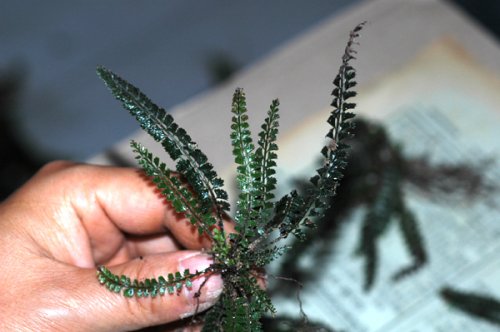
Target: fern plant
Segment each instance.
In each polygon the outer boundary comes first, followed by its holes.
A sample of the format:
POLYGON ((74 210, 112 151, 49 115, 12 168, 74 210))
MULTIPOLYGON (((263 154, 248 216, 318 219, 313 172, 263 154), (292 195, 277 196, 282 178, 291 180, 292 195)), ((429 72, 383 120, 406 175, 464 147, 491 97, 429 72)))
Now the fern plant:
MULTIPOLYGON (((223 184, 204 153, 200 151, 186 131, 178 126, 171 115, 156 105, 137 88, 107 69, 100 67, 96 70, 112 93, 137 120, 143 129, 162 145, 176 165, 176 174, 138 142, 132 141, 131 145, 141 166, 178 213, 184 214, 191 224, 196 227, 200 236, 208 236, 212 242, 213 265, 202 271, 173 271, 165 277, 136 280, 113 274, 109 268, 102 266, 97 269, 98 280, 110 290, 128 297, 153 297, 176 293, 184 287, 192 288, 192 280, 201 276, 209 277, 213 273, 221 274, 224 284, 224 289, 217 304, 206 313, 204 319, 204 331, 261 331, 261 316, 267 313, 274 314, 275 309, 268 294, 258 285, 259 272, 270 262, 282 254, 288 248, 281 242, 291 234, 299 238, 304 239, 303 227, 315 227, 313 220, 321 216, 330 204, 345 170, 348 145, 343 141, 351 135, 354 104, 350 100, 355 94, 355 70, 350 64, 355 54, 353 47, 363 22, 351 31, 339 71, 334 81, 332 111, 328 121, 331 127, 327 134, 328 142, 321 151, 324 161, 311 180, 312 186, 306 194, 300 194, 295 190, 278 200, 273 200, 277 182, 275 177, 279 108, 279 100, 273 100, 255 144, 249 127, 245 92, 237 88, 233 96, 231 134, 232 151, 237 168, 236 182, 240 192, 236 205, 236 213, 233 218, 237 233, 227 233, 222 220, 229 211, 228 197, 223 184)), ((199 296, 199 288, 194 294, 199 296)))

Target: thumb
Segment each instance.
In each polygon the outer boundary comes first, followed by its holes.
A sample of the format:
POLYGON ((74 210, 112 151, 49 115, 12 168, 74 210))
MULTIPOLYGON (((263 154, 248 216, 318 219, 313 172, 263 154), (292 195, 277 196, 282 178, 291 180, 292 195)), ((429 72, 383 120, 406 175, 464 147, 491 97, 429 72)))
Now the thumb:
MULTIPOLYGON (((84 310, 78 310, 85 315, 84 319, 90 325, 88 330, 126 330, 135 329, 172 322, 193 315, 198 307, 199 312, 206 310, 216 302, 222 290, 223 284, 220 275, 213 274, 209 275, 201 275, 192 280, 193 287, 184 287, 178 292, 171 294, 167 292, 162 296, 150 297, 136 297, 128 298, 123 295, 123 291, 119 293, 111 292, 97 281, 95 275, 89 279, 87 275, 87 285, 80 290, 80 296, 86 300, 82 301, 84 310), (200 290, 199 299, 194 295, 200 290)), ((181 273, 187 269, 192 273, 206 269, 213 263, 211 256, 202 253, 198 251, 179 251, 170 253, 146 256, 142 259, 136 259, 120 265, 108 267, 112 273, 119 276, 123 274, 133 279, 143 280, 147 278, 156 278, 180 271, 181 273)))

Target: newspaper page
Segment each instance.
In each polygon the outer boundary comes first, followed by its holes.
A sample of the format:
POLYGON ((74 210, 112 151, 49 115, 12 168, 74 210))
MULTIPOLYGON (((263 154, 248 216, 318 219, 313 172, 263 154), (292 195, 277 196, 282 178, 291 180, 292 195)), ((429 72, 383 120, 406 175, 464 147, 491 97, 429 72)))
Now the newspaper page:
MULTIPOLYGON (((300 292, 303 308, 310 320, 321 322, 336 329, 352 332, 436 332, 440 331, 483 332, 499 331, 494 325, 468 316, 446 305, 439 296, 439 290, 446 285, 457 289, 486 294, 500 298, 500 236, 500 206, 498 198, 492 196, 489 202, 482 201, 456 202, 431 200, 408 188, 405 193, 408 203, 416 214, 429 256, 429 263, 416 273, 398 282, 390 281, 391 275, 410 262, 398 228, 392 226, 380 242, 380 266, 375 285, 369 292, 363 292, 363 259, 354 255, 360 232, 362 210, 352 214, 353 220, 344 227, 335 251, 328 263, 319 267, 323 275, 319 281, 308 285, 300 292)), ((392 138, 403 144, 405 154, 418 156, 424 154, 436 162, 474 161, 483 158, 500 158, 500 113, 499 80, 483 69, 450 40, 443 40, 433 45, 411 63, 372 85, 359 91, 358 108, 364 113, 385 123, 392 138)), ((318 141, 318 135, 327 130, 325 111, 303 124, 292 133, 286 133, 280 143, 278 180, 283 185, 283 179, 311 175, 314 171, 315 153, 323 143, 318 141), (318 149, 310 149, 316 143, 318 149)), ((295 298, 287 299, 277 297, 278 314, 299 315, 299 304, 295 298)), ((499 161, 483 175, 495 183, 500 183, 499 161)), ((306 260, 300 263, 306 268, 311 268, 306 260)))

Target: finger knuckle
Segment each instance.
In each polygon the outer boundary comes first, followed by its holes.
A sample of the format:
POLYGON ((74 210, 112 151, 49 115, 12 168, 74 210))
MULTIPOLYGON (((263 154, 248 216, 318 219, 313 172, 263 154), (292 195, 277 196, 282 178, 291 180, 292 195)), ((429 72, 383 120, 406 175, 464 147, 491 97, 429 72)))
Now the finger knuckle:
POLYGON ((47 175, 48 174, 52 174, 72 167, 76 165, 78 165, 74 162, 65 160, 56 160, 46 163, 39 171, 39 173, 47 175))

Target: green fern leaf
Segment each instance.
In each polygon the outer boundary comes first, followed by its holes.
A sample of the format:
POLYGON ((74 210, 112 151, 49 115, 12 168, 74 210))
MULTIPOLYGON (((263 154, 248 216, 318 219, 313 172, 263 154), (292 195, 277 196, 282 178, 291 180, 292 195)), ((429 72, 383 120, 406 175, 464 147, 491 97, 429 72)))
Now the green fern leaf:
POLYGON ((261 189, 259 185, 256 160, 253 141, 249 127, 246 104, 246 98, 242 89, 237 89, 233 95, 232 110, 233 115, 231 129, 231 141, 233 148, 233 153, 237 167, 237 184, 240 191, 235 218, 236 226, 236 230, 241 234, 239 238, 247 240, 256 236, 258 231, 256 229, 259 216, 257 209, 258 205, 257 197, 261 196, 261 189))
POLYGON ((226 313, 223 319, 224 324, 223 327, 223 331, 237 331, 260 332, 262 327, 260 321, 261 314, 257 308, 252 305, 254 302, 243 297, 239 297, 233 298, 225 295, 222 300, 224 304, 225 312, 226 313))
POLYGON ((107 69, 100 67, 96 70, 113 94, 137 120, 143 129, 151 135, 155 140, 160 142, 173 160, 177 162, 177 170, 184 175, 190 185, 197 194, 205 212, 212 211, 215 206, 218 211, 218 220, 221 227, 223 210, 229 211, 229 204, 227 200, 227 193, 222 189, 223 181, 217 175, 205 154, 198 149, 196 144, 186 132, 175 123, 173 117, 164 110, 156 105, 137 88, 107 69))
MULTIPOLYGON (((259 134, 258 147, 255 154, 256 156, 256 163, 259 168, 257 173, 259 177, 257 180, 260 187, 260 196, 257 197, 261 220, 266 220, 270 217, 270 213, 273 206, 272 200, 274 199, 274 191, 276 187, 276 178, 274 177, 275 171, 278 147, 276 143, 279 123, 278 121, 279 117, 278 110, 279 102, 277 99, 272 102, 266 118, 263 125, 261 126, 262 130, 259 134)), ((259 225, 261 228, 263 225, 259 225)))
POLYGON ((150 278, 139 281, 138 279, 131 280, 130 278, 124 275, 119 276, 112 273, 109 269, 104 266, 99 266, 97 273, 97 277, 100 283, 106 286, 111 291, 118 293, 123 292, 124 297, 155 297, 159 295, 172 294, 181 291, 182 287, 192 288, 192 280, 203 274, 209 273, 212 269, 208 268, 202 271, 198 271, 191 273, 187 268, 182 274, 178 271, 173 274, 172 273, 168 274, 167 279, 162 276, 155 278, 150 278))
POLYGON ((291 233, 303 240, 304 235, 300 228, 310 222, 311 217, 317 218, 322 216, 324 212, 329 206, 343 175, 344 170, 347 164, 347 153, 348 145, 342 142, 347 138, 352 136, 353 126, 351 122, 354 115, 350 110, 354 108, 355 104, 346 101, 356 95, 351 89, 356 85, 354 68, 349 64, 355 53, 353 46, 364 23, 360 23, 351 33, 342 60, 342 64, 334 81, 335 88, 332 93, 334 97, 332 104, 333 109, 328 120, 331 127, 326 136, 330 140, 321 150, 324 160, 323 166, 317 170, 317 174, 310 179, 314 187, 305 198, 294 192, 284 197, 275 209, 276 217, 272 219, 266 229, 272 229, 274 225, 279 224, 281 234, 275 241, 285 237, 291 233), (286 213, 283 213, 282 207, 286 207, 286 213))
POLYGON ((222 329, 225 331, 253 331, 251 328, 251 321, 249 320, 248 309, 249 311, 248 304, 244 298, 240 297, 234 298, 234 299, 226 295, 222 300, 224 304, 225 311, 225 315, 223 319, 224 324, 222 329))
POLYGON ((178 175, 174 175, 166 166, 165 164, 160 162, 158 157, 154 157, 144 146, 132 140, 131 145, 133 150, 137 155, 138 163, 151 178, 163 195, 170 201, 176 212, 184 214, 187 219, 195 226, 197 227, 200 235, 204 233, 211 237, 211 227, 217 222, 211 213, 204 212, 200 206, 199 201, 186 186, 178 175))
POLYGON ((350 61, 355 59, 354 54, 357 52, 352 48, 356 40, 359 36, 358 32, 362 29, 364 23, 360 23, 351 33, 342 60, 342 64, 336 77, 333 82, 335 87, 332 93, 334 98, 331 104, 334 107, 328 120, 331 127, 326 136, 330 140, 323 148, 321 152, 324 158, 324 164, 321 168, 317 170, 318 175, 312 178, 311 181, 317 188, 316 210, 320 209, 324 210, 328 208, 343 175, 343 172, 347 164, 347 152, 348 146, 342 141, 352 136, 353 125, 351 121, 354 117, 353 113, 348 111, 355 107, 355 103, 349 103, 348 100, 356 95, 352 88, 356 86, 355 75, 355 69, 350 65, 350 61))

